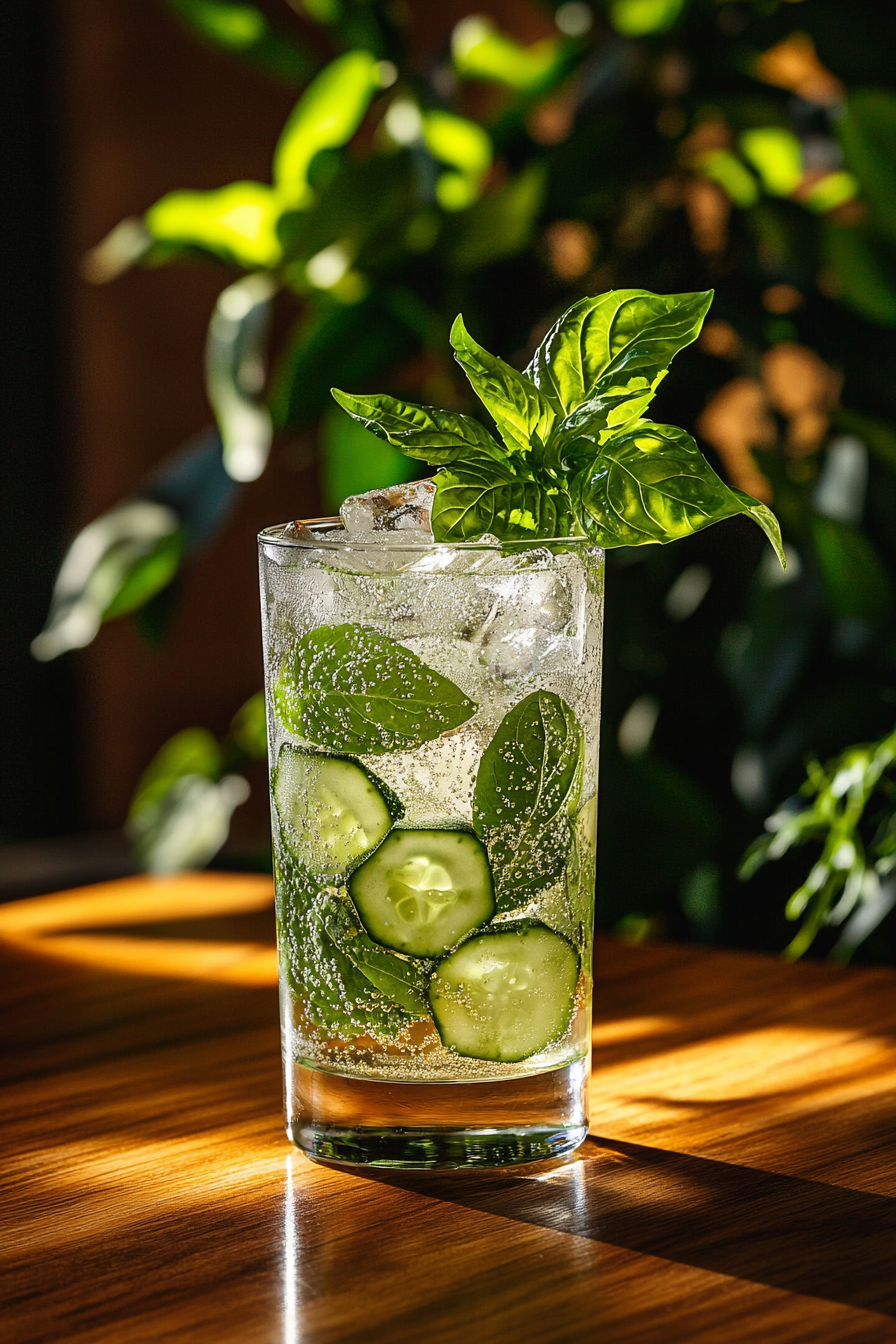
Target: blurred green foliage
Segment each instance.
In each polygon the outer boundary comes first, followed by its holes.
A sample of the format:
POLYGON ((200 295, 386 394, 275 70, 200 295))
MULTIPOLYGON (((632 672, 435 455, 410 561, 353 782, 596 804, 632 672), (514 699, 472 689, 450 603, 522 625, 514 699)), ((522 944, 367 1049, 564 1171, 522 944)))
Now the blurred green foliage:
MULTIPOLYGON (((395 456, 332 408, 328 389, 379 390, 476 414, 468 389, 446 358, 448 327, 461 310, 474 337, 521 369, 553 319, 576 298, 620 286, 663 292, 717 290, 698 350, 661 387, 655 415, 694 430, 728 482, 775 504, 791 559, 784 576, 745 520, 663 547, 615 551, 609 563, 598 918, 633 938, 667 934, 779 949, 789 940, 786 898, 803 884, 811 852, 793 845, 746 887, 736 881, 740 857, 780 797, 820 798, 827 788, 814 765, 804 795, 805 758, 840 757, 851 741, 884 742, 896 713, 896 366, 896 87, 892 62, 896 14, 877 0, 609 0, 526 8, 527 40, 472 11, 452 28, 433 5, 397 7, 388 0, 296 0, 296 14, 217 0, 168 0, 184 21, 228 56, 249 60, 304 90, 273 152, 270 182, 223 183, 213 192, 175 192, 117 228, 86 260, 89 277, 106 281, 133 264, 186 264, 202 254, 222 264, 222 292, 210 341, 209 384, 231 476, 244 482, 263 469, 272 435, 315 426, 325 503, 400 476, 395 456), (274 350, 267 343, 289 314, 292 328, 274 350), (254 284, 247 303, 238 270, 254 284)), ((191 516, 223 517, 220 467, 165 504, 191 516)), ((896 960, 896 921, 883 904, 859 955, 896 960)), ((886 827, 887 791, 873 788, 853 829, 886 827)), ((135 544, 133 565, 149 566, 148 595, 174 550, 167 541, 158 556, 135 544)), ((816 904, 816 948, 825 953, 843 936, 816 904)), ((800 835, 822 855, 825 834, 807 825, 800 835)), ((117 609, 101 583, 107 617, 117 609)))

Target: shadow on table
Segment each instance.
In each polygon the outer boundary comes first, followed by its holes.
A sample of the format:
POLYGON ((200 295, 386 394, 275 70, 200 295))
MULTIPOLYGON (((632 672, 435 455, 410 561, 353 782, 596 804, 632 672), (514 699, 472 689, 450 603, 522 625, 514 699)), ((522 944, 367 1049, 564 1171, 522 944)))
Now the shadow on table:
POLYGON ((369 1173, 371 1178, 450 1203, 705 1270, 846 1305, 896 1316, 896 1199, 630 1143, 590 1137, 576 1155, 541 1172, 440 1174, 369 1173))

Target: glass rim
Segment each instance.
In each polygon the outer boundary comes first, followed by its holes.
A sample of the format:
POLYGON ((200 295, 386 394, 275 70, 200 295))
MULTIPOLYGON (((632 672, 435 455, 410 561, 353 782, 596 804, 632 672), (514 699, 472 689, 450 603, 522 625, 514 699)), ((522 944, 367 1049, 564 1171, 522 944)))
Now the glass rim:
POLYGON ((363 550, 382 551, 384 547, 397 550, 426 552, 437 551, 504 552, 509 548, 520 550, 559 546, 582 548, 588 547, 600 552, 601 547, 586 536, 540 537, 491 542, 473 541, 447 542, 403 540, 401 531, 377 534, 376 539, 366 540, 344 534, 342 520, 338 515, 304 520, 293 520, 262 529, 257 535, 258 544, 310 550, 328 549, 335 550, 363 550), (293 526, 296 521, 313 532, 319 529, 320 535, 315 534, 313 541, 285 535, 286 529, 293 526))

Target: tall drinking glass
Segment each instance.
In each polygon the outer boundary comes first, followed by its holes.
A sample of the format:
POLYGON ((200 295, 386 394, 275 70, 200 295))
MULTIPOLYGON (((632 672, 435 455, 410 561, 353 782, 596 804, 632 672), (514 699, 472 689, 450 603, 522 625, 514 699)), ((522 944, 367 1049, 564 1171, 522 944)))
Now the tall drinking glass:
POLYGON ((291 1141, 311 1156, 344 1163, 417 1168, 501 1166, 552 1157, 574 1150, 587 1133, 597 772, 604 554, 585 540, 435 545, 398 532, 362 540, 347 535, 337 519, 268 528, 259 537, 279 949, 286 1120, 291 1141))

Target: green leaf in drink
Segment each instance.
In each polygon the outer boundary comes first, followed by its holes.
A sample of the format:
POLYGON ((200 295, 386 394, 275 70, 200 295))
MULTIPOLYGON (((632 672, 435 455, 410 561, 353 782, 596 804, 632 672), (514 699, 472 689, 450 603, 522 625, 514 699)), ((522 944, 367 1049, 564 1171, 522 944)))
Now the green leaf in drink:
POLYGON ((414 1018, 429 1016, 429 1005, 426 997, 427 979, 425 963, 405 958, 378 945, 364 932, 344 897, 340 895, 332 898, 325 921, 325 930, 332 943, 364 979, 389 1001, 397 1004, 414 1018))
POLYGON ((427 1015, 425 966, 378 947, 365 934, 342 887, 318 886, 301 866, 281 854, 277 863, 280 934, 289 982, 312 1026, 350 1038, 373 1031, 386 1036, 395 1036, 414 1019, 427 1015))
POLYGON ((572 821, 581 791, 584 733, 568 703, 551 691, 535 691, 508 712, 483 755, 477 775, 474 796, 474 828, 487 847, 496 887, 498 908, 503 911, 518 906, 563 874, 572 841, 572 821))
POLYGON ((436 542, 464 542, 488 533, 503 541, 581 536, 605 548, 670 542, 740 513, 753 519, 764 531, 784 566, 784 554, 777 520, 765 505, 722 482, 685 431, 646 420, 644 414, 676 354, 698 337, 713 291, 666 295, 631 288, 582 299, 561 315, 522 374, 478 345, 459 317, 450 334, 455 354, 500 436, 500 441, 473 418, 380 396, 354 397, 333 389, 338 404, 371 431, 411 456, 438 466, 432 524, 436 542))
POLYGON ((320 626, 301 637, 282 671, 274 692, 279 717, 288 731, 314 745, 341 752, 379 754, 416 747, 467 721, 479 708, 454 683, 430 667, 400 643, 366 626, 348 625, 320 626))

